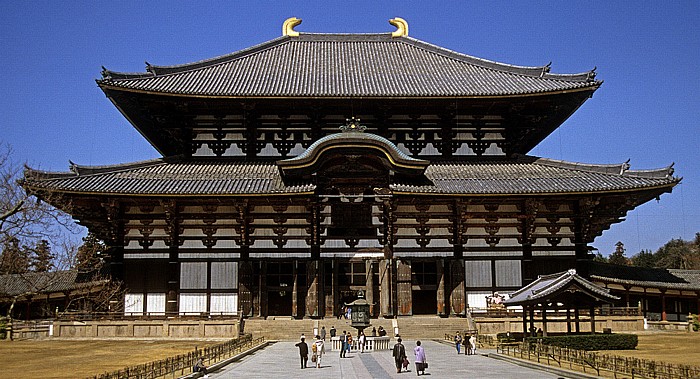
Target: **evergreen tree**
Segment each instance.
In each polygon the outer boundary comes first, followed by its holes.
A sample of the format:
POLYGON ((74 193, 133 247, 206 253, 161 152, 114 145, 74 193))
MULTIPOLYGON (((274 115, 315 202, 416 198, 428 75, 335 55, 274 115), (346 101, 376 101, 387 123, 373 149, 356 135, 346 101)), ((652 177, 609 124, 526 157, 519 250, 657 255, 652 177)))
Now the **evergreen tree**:
POLYGON ((623 242, 618 241, 616 244, 616 250, 610 256, 608 260, 609 263, 619 265, 628 265, 629 261, 625 254, 625 250, 623 242))
POLYGON ((83 239, 83 244, 78 249, 76 259, 75 267, 79 269, 88 270, 96 269, 102 262, 101 256, 103 256, 106 249, 106 245, 92 233, 88 233, 83 239))
POLYGON ((679 238, 680 239, 673 239, 668 242, 658 250, 655 255, 656 257, 657 267, 675 269, 692 269, 694 264, 693 250, 690 244, 679 238))
POLYGON ((47 272, 52 270, 54 266, 53 260, 55 257, 51 252, 51 248, 47 240, 38 241, 33 249, 32 265, 35 272, 47 272))
POLYGON ((2 248, 2 255, 0 255, 0 274, 21 274, 29 271, 30 263, 29 255, 27 250, 21 247, 17 238, 9 238, 4 241, 2 248))
POLYGON ((656 257, 652 251, 648 250, 643 250, 638 253, 632 256, 630 260, 632 265, 639 267, 652 268, 656 267, 656 257))

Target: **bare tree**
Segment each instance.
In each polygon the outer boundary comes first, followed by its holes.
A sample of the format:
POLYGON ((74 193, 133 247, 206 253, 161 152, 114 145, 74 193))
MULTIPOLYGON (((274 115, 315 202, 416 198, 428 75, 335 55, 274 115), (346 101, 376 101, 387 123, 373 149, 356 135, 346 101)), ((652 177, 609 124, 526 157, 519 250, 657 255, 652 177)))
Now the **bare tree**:
MULTIPOLYGON (((17 302, 32 298, 51 290, 63 279, 58 270, 68 268, 64 253, 52 251, 51 246, 59 245, 76 236, 80 228, 67 213, 56 208, 23 189, 22 184, 22 166, 13 161, 11 148, 5 144, 0 144, 0 249, 0 274, 5 274, 4 281, 6 285, 0 287, 0 296, 6 310, 8 323, 11 331, 12 316, 17 302)), ((41 195, 44 199, 59 200, 59 196, 50 193, 41 195)), ((71 208, 66 204, 65 210, 71 208)))

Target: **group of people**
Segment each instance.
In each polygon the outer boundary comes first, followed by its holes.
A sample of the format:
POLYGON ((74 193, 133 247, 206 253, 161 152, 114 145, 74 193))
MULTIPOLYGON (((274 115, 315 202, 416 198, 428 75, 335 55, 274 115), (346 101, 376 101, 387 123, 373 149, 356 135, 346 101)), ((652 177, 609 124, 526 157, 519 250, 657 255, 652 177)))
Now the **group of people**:
MULTIPOLYGON (((316 335, 315 338, 316 339, 311 345, 311 359, 316 368, 321 368, 322 357, 325 353, 325 344, 323 340, 320 335, 316 335)), ((302 335, 300 339, 300 342, 295 345, 299 350, 301 361, 301 369, 307 368, 308 359, 309 355, 309 346, 305 341, 305 337, 302 335)))
MULTIPOLYGON (((351 351, 353 345, 354 339, 351 333, 348 333, 344 330, 341 336, 340 334, 340 341, 341 345, 340 356, 342 358, 346 357, 346 353, 351 351)), ((360 353, 364 353, 366 342, 367 341, 366 336, 363 331, 359 331, 357 338, 357 349, 360 353)), ((376 336, 376 329, 373 334, 373 336, 376 336)))
MULTIPOLYGON (((392 350, 392 356, 394 357, 397 373, 401 373, 402 369, 408 370, 409 362, 406 353, 405 347, 402 343, 401 337, 398 337, 397 341, 392 350)), ((428 367, 425 351, 421 345, 421 341, 418 340, 414 349, 416 371, 417 375, 425 374, 425 371, 428 367)))
POLYGON ((455 346, 457 351, 457 355, 461 353, 461 347, 464 346, 464 355, 472 355, 476 354, 476 347, 477 349, 476 343, 477 341, 476 336, 467 334, 465 334, 464 339, 461 335, 459 330, 454 337, 455 346))

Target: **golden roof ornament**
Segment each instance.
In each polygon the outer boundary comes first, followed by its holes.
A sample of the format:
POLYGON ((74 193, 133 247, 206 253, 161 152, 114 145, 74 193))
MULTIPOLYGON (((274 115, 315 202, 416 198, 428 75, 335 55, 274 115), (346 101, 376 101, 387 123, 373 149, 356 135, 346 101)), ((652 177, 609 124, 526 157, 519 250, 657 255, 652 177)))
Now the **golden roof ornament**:
POLYGON ((390 24, 395 26, 397 29, 396 31, 392 32, 392 37, 403 37, 408 36, 408 25, 407 21, 401 18, 397 17, 396 18, 390 19, 389 22, 390 24))
POLYGON ((300 24, 301 24, 302 20, 295 17, 291 17, 284 21, 282 28, 283 37, 284 36, 297 37, 299 36, 299 32, 295 31, 294 28, 300 24))
POLYGON ((358 118, 353 117, 350 119, 346 119, 346 124, 339 127, 339 128, 343 133, 354 132, 363 132, 368 128, 365 126, 360 124, 360 119, 358 118))

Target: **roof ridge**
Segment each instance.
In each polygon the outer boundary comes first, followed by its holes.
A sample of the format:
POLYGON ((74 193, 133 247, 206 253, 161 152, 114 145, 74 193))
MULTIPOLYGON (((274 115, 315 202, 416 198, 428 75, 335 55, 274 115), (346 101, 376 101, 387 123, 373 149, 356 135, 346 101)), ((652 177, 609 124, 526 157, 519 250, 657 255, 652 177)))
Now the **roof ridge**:
POLYGON ((103 81, 107 81, 115 79, 138 79, 180 73, 218 65, 246 56, 275 47, 292 38, 288 36, 282 36, 239 50, 214 57, 186 63, 174 65, 152 65, 146 61, 146 73, 125 73, 108 70, 103 67, 103 81))
POLYGON ((626 162, 614 164, 600 164, 576 162, 523 155, 519 155, 518 160, 534 159, 531 163, 552 167, 589 172, 593 172, 610 175, 630 177, 634 177, 652 179, 665 179, 673 177, 673 164, 662 168, 652 169, 630 170, 629 158, 626 162))
POLYGON ((552 62, 542 66, 524 66, 506 63, 479 57, 463 53, 424 41, 413 37, 408 36, 398 42, 411 41, 413 45, 420 48, 424 48, 428 51, 436 53, 466 63, 511 74, 522 75, 530 77, 536 77, 545 79, 575 81, 597 83, 602 83, 602 81, 594 81, 596 68, 589 71, 579 73, 563 74, 554 74, 550 72, 552 62))

